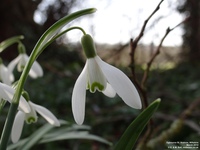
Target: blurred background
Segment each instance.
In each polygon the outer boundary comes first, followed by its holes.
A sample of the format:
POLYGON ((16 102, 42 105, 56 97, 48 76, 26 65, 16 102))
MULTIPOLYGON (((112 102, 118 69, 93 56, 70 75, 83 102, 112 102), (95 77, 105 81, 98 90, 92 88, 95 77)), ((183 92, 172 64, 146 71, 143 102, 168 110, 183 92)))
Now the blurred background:
MULTIPOLYGON (((200 0, 184 0, 180 1, 172 0, 165 0, 161 5, 160 10, 151 18, 146 27, 143 37, 139 42, 134 56, 135 64, 135 77, 140 83, 148 62, 155 52, 168 27, 172 28, 184 21, 172 31, 169 34, 165 39, 162 46, 161 51, 154 61, 151 67, 145 89, 149 103, 159 97, 163 100, 157 113, 153 118, 154 123, 153 125, 154 129, 151 138, 159 137, 159 135, 170 128, 172 123, 177 120, 192 103, 200 99, 200 34, 200 0)), ((22 41, 25 45, 29 55, 37 41, 44 31, 63 16, 81 9, 93 7, 97 8, 97 12, 91 15, 85 16, 70 23, 67 27, 74 25, 82 27, 85 31, 93 36, 96 43, 97 51, 103 60, 121 69, 131 78, 132 75, 130 69, 131 64, 130 49, 130 40, 137 37, 141 29, 144 22, 156 7, 160 1, 158 0, 143 0, 139 1, 135 0, 102 0, 100 1, 94 0, 16 0, 1 0, 0 11, 0 42, 15 35, 24 35, 25 39, 22 41)), ((81 34, 80 31, 71 31, 57 40, 48 47, 46 49, 38 59, 44 70, 44 77, 35 80, 28 78, 25 88, 29 93, 33 102, 44 106, 50 110, 60 119, 66 120, 73 124, 74 122, 71 110, 71 97, 74 84, 82 69, 85 63, 85 58, 80 43, 81 34)), ((94 94, 87 92, 86 114, 85 123, 91 127, 91 133, 98 135, 114 143, 116 143, 123 132, 132 121, 141 111, 132 109, 125 105, 121 99, 117 96, 113 99, 105 97, 102 93, 97 92, 94 94)), ((200 114, 199 105, 196 105, 184 120, 181 130, 167 137, 166 141, 198 141, 200 132, 199 120, 200 114)), ((59 150, 66 149, 72 150, 77 148, 81 150, 88 149, 98 150, 110 149, 110 147, 97 142, 85 140, 70 140, 68 141, 53 142, 48 145, 37 145, 35 149, 41 148, 46 149, 55 149, 59 150)), ((17 49, 17 45, 13 45, 0 54, 6 64, 18 55, 17 49)), ((37 125, 26 126, 22 137, 26 137, 30 135, 29 131, 33 131, 46 121, 41 119, 37 125)), ((158 142, 158 145, 152 149, 162 149, 166 147, 166 143, 158 142)), ((0 128, 2 129, 3 123, 6 116, 0 115, 0 128)), ((15 72, 15 76, 19 77, 19 73, 15 72)), ((4 114, 6 114, 8 107, 6 107, 4 114)))

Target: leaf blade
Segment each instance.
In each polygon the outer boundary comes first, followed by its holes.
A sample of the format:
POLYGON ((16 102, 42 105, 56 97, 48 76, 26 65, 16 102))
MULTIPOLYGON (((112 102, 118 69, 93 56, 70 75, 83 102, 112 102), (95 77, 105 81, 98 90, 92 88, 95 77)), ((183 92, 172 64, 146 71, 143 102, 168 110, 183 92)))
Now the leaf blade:
POLYGON ((142 131, 154 113, 157 109, 160 103, 160 99, 158 99, 153 102, 137 117, 129 126, 125 131, 121 137, 119 141, 116 145, 114 150, 132 150, 133 147, 142 131))

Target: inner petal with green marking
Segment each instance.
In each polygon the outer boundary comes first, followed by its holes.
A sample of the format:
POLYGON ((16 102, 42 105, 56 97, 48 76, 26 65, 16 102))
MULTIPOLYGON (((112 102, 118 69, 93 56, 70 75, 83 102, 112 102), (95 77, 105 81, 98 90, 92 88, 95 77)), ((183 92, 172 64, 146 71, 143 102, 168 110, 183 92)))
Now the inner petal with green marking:
POLYGON ((91 58, 87 60, 87 68, 88 78, 88 82, 87 89, 89 89, 93 94, 96 90, 100 91, 103 91, 106 87, 107 83, 106 79, 100 68, 94 58, 91 58))

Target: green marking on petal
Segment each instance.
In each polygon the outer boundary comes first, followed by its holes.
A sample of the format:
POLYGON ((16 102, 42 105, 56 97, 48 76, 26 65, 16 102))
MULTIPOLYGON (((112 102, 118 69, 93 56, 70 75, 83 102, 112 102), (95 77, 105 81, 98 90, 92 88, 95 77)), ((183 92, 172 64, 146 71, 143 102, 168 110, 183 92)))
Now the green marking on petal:
POLYGON ((97 88, 99 91, 103 91, 104 90, 104 86, 101 84, 97 82, 93 82, 90 88, 90 91, 94 93, 97 88))
POLYGON ((37 122, 37 119, 34 117, 32 116, 26 119, 26 123, 29 124, 37 122))

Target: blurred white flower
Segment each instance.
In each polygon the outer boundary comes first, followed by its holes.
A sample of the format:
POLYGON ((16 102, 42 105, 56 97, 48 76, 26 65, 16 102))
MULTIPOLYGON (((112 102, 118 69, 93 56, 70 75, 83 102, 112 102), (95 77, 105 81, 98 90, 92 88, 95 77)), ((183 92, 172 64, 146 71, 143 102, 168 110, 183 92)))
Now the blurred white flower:
POLYGON ((4 83, 8 85, 11 85, 14 80, 14 76, 13 76, 12 72, 9 72, 7 67, 0 61, 0 80, 4 83))
MULTIPOLYGON (((0 99, 2 99, 6 100, 11 103, 12 100, 15 92, 15 90, 11 87, 7 85, 0 82, 0 99)), ((19 106, 19 110, 21 110, 27 113, 31 112, 30 111, 30 108, 28 103, 27 102, 24 98, 23 96, 20 97, 19 106)))
POLYGON ((27 124, 29 124, 37 122, 37 113, 38 113, 52 125, 56 126, 60 126, 60 122, 58 120, 49 110, 44 107, 33 103, 34 102, 28 101, 29 105, 31 109, 31 112, 27 113, 25 113, 22 111, 18 111, 15 117, 15 118, 12 129, 11 134, 11 139, 13 143, 16 143, 19 139, 21 135, 24 124, 24 122, 25 120, 27 124))
MULTIPOLYGON (((15 67, 16 65, 17 67, 17 69, 20 73, 23 70, 26 64, 29 59, 29 58, 26 53, 20 53, 16 58, 9 63, 8 68, 9 72, 13 72, 13 71, 15 67)), ((43 76, 43 72, 42 68, 37 61, 35 61, 32 66, 30 70, 29 75, 33 78, 35 78, 43 76)))
POLYGON ((121 71, 118 69, 112 66, 101 60, 99 56, 96 53, 95 49, 93 45, 94 45, 92 38, 88 35, 84 35, 86 39, 82 39, 82 45, 87 57, 87 60, 83 70, 77 80, 74 87, 72 95, 72 109, 75 120, 77 124, 82 124, 84 120, 85 110, 85 105, 86 89, 88 89, 93 93, 97 90, 104 93, 106 96, 110 97, 114 97, 116 93, 117 93, 128 106, 138 109, 141 109, 142 106, 140 97, 135 87, 128 77, 121 71), (90 48, 90 50, 86 50, 85 48, 90 48))

